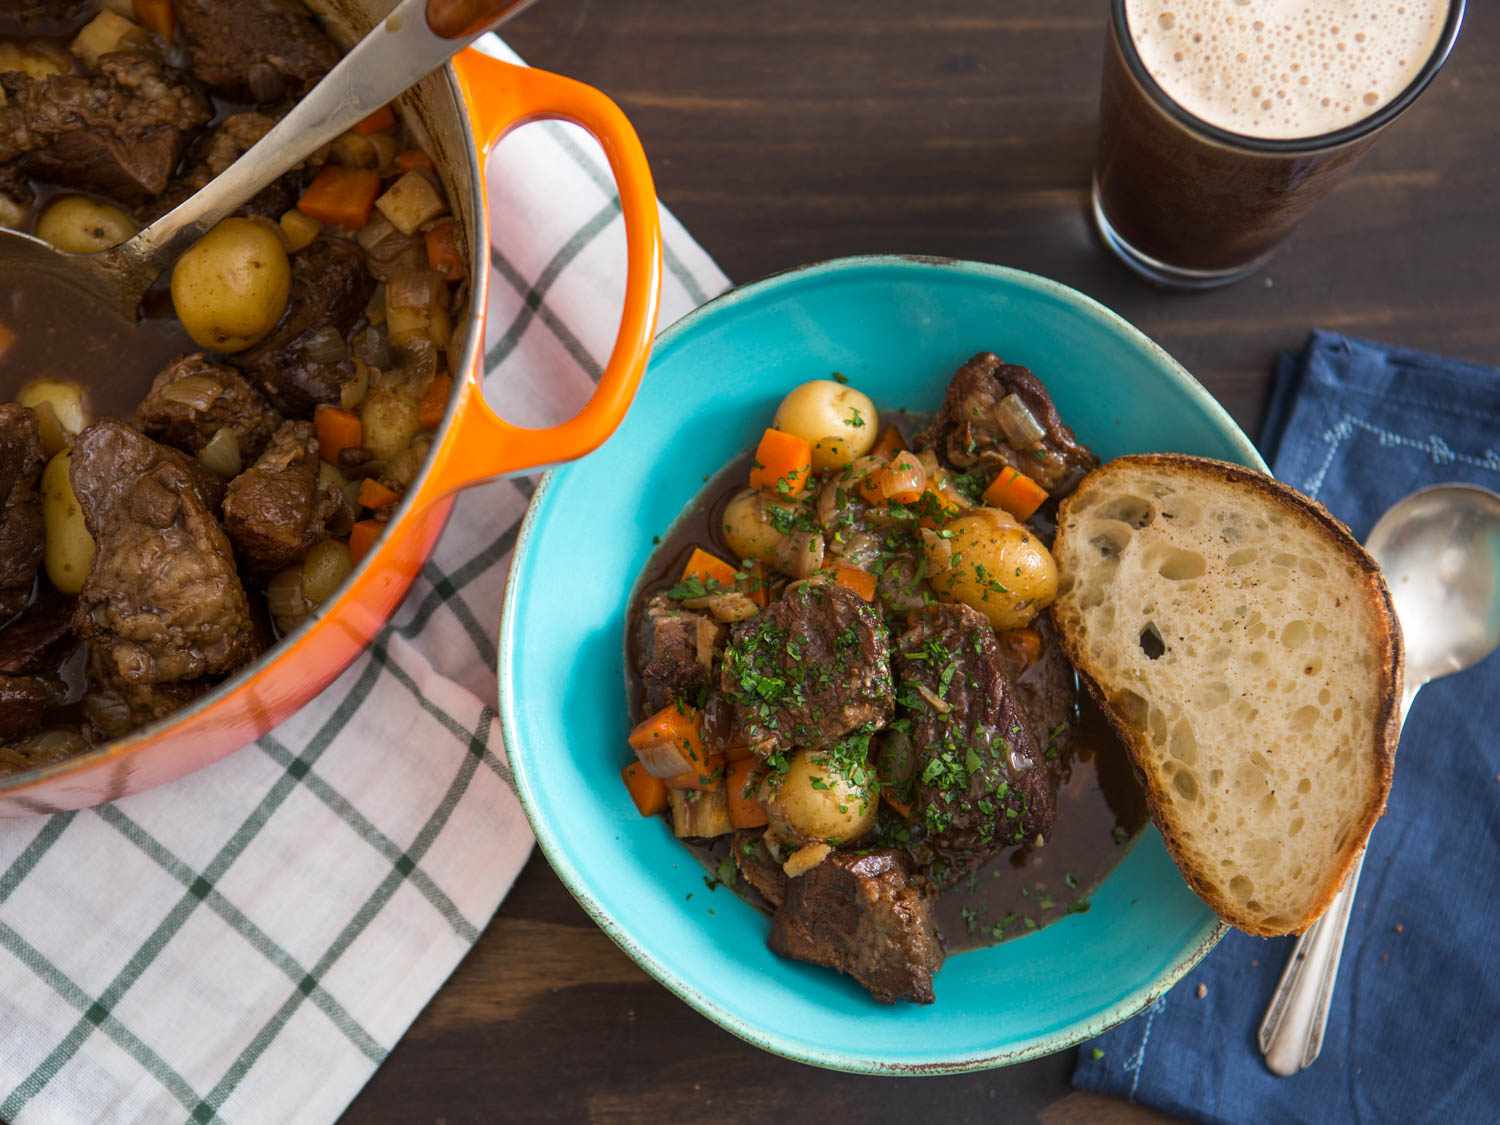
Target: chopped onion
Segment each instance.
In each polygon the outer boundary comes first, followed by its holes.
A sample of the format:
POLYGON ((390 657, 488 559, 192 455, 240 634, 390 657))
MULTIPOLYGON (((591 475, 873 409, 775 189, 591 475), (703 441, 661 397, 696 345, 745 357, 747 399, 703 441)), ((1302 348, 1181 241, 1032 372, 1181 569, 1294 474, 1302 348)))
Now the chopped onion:
POLYGON ((952 710, 951 705, 933 692, 920 682, 916 682, 914 686, 923 699, 939 714, 947 714, 952 710))
POLYGON ((686 756, 675 742, 669 740, 636 748, 637 757, 645 771, 651 776, 661 779, 668 779, 690 771, 694 768, 693 762, 686 756))
POLYGON ((1046 437, 1046 432, 1032 412, 1016 393, 1010 393, 995 406, 995 417, 1013 447, 1019 450, 1028 449, 1040 443, 1046 437))
POLYGON ((299 349, 304 359, 310 362, 322 364, 335 364, 347 358, 348 352, 347 346, 343 338, 332 324, 326 324, 308 333, 302 338, 299 349))
POLYGON ((197 411, 205 411, 210 408, 224 390, 219 380, 210 375, 188 375, 165 386, 161 392, 162 397, 171 402, 186 406, 197 411))
POLYGON ((242 456, 237 432, 230 427, 220 427, 198 455, 199 462, 219 476, 228 479, 239 475, 243 467, 242 456))
POLYGON ((375 368, 386 368, 392 366, 392 354, 384 333, 374 325, 367 324, 353 333, 350 339, 350 349, 355 358, 375 368))
POLYGON ((267 586, 266 593, 267 603, 278 630, 283 634, 289 633, 306 619, 311 609, 303 591, 303 571, 301 565, 297 565, 278 573, 267 586))
POLYGON ((790 855, 783 865, 783 871, 790 878, 796 878, 815 867, 826 859, 833 851, 832 846, 825 842, 817 842, 805 845, 790 855))
POLYGON ((720 631, 719 627, 712 619, 700 617, 697 624, 696 645, 698 661, 706 668, 711 668, 720 631))
POLYGON ((368 391, 370 380, 370 365, 357 358, 354 363, 355 373, 354 377, 342 385, 340 391, 340 405, 343 409, 353 411, 363 403, 368 391))
POLYGON ((804 578, 815 573, 822 567, 825 553, 825 544, 820 532, 800 531, 783 538, 776 549, 776 561, 778 569, 795 578, 804 578))

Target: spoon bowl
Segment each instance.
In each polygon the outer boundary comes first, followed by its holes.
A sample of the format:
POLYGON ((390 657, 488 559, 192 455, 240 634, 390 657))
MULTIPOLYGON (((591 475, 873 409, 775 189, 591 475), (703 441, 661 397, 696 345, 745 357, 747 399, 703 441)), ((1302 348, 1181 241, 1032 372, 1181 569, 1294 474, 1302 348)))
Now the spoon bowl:
POLYGON ((1452 484, 1437 486, 1411 494, 1386 511, 1369 535, 1366 546, 1384 571, 1403 632, 1407 661, 1408 695, 1430 680, 1466 669, 1484 659, 1500 645, 1500 495, 1476 486, 1452 484))

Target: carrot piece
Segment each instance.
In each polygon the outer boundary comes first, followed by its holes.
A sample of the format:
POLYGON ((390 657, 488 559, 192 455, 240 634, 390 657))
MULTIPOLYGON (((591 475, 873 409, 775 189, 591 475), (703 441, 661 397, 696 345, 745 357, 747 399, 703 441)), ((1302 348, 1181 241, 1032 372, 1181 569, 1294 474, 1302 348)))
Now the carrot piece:
POLYGON ((1022 521, 1029 519, 1048 498, 1048 492, 1029 477, 1010 466, 1005 466, 986 489, 983 495, 984 501, 991 506, 1001 508, 1022 521))
POLYGON ((732 763, 753 757, 753 755, 748 745, 735 745, 727 748, 726 753, 727 760, 732 763))
POLYGON ((1032 628, 1027 627, 1018 629, 1001 631, 996 635, 1000 645, 1015 654, 1026 667, 1039 660, 1041 652, 1041 638, 1038 632, 1032 628))
POLYGON ((396 167, 404 172, 420 168, 433 171, 435 167, 431 158, 423 151, 419 149, 410 149, 402 152, 396 157, 395 162, 396 167))
POLYGON ((893 796, 891 790, 882 787, 880 796, 895 811, 905 819, 912 820, 913 810, 911 805, 893 796))
POLYGON ((391 129, 396 125, 396 116, 390 105, 385 105, 360 121, 353 127, 353 131, 361 135, 366 135, 391 129))
POLYGON ((901 432, 895 424, 891 423, 884 428, 877 441, 870 451, 870 455, 889 459, 908 448, 901 432))
POLYGON ((731 763, 726 778, 726 794, 731 825, 737 829, 747 829, 763 826, 769 821, 762 802, 755 796, 755 787, 752 783, 752 772, 757 764, 754 758, 748 757, 731 763))
POLYGON ((713 754, 707 757, 701 766, 666 779, 663 784, 669 789, 691 789, 704 791, 717 790, 723 785, 725 772, 723 755, 713 754))
POLYGON ((372 478, 366 478, 361 481, 358 493, 358 501, 360 505, 371 510, 377 510, 394 505, 400 498, 400 494, 372 478))
POLYGON ((749 476, 749 487, 773 492, 786 496, 798 496, 804 491, 810 473, 812 461, 812 446, 805 439, 768 427, 757 447, 749 476))
POLYGON ((860 491, 865 500, 872 504, 883 504, 893 502, 910 505, 920 499, 927 486, 927 474, 920 461, 908 452, 903 452, 896 455, 888 465, 871 472, 860 481, 860 491))
POLYGON ((419 402, 419 425, 424 429, 435 429, 442 422, 452 391, 453 380, 449 375, 439 374, 432 377, 419 402))
POLYGON ((457 224, 451 219, 445 219, 436 223, 423 234, 427 259, 430 268, 451 282, 462 280, 465 271, 462 252, 459 245, 457 224))
POLYGON ((297 210, 323 223, 354 231, 365 227, 381 187, 381 179, 376 171, 329 164, 324 166, 298 200, 297 210))
POLYGON ((664 811, 668 803, 668 790, 663 780, 650 776, 637 760, 629 764, 621 770, 621 777, 630 796, 641 816, 646 817, 652 816, 664 811))
POLYGON ((701 738, 701 714, 694 708, 670 704, 636 725, 628 737, 628 743, 648 770, 658 776, 680 768, 682 759, 690 764, 689 774, 701 771, 707 761, 701 738))
POLYGON ((375 520, 362 520, 353 524, 349 537, 348 546, 352 560, 356 564, 366 556, 383 530, 385 524, 375 520))
POLYGON ((137 22, 160 35, 168 44, 172 41, 175 25, 175 19, 172 0, 133 0, 132 7, 137 22))
POLYGON ((876 596, 877 582, 876 576, 866 571, 840 563, 834 563, 831 568, 836 583, 849 589, 868 602, 873 602, 876 596))
POLYGON ((733 587, 737 578, 737 572, 734 567, 713 555, 695 547, 681 575, 683 581, 697 579, 706 586, 716 582, 719 589, 727 590, 733 587))
POLYGON ((764 563, 754 560, 745 567, 746 578, 741 584, 742 590, 759 608, 766 608, 769 604, 769 572, 764 563))
POLYGON ((359 417, 352 412, 326 404, 319 404, 315 410, 314 426, 319 445, 320 458, 336 466, 340 452, 345 449, 358 449, 362 443, 362 426, 359 417))

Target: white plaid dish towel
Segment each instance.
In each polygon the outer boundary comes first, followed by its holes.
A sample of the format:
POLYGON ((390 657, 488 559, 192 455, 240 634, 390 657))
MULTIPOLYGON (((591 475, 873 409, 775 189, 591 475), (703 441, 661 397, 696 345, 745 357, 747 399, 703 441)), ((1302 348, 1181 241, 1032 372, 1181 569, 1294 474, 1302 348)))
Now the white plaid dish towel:
MULTIPOLYGON (((512 788, 496 717, 495 637, 510 549, 533 487, 519 478, 462 494, 437 549, 386 630, 325 693, 265 738, 181 782, 95 810, 0 824, 0 1120, 16 1125, 85 1122, 329 1122, 341 1113, 477 939, 529 855, 532 837, 512 788)), ((583 403, 612 344, 623 290, 624 239, 617 198, 602 154, 582 130, 548 122, 525 127, 500 145, 488 169, 493 252, 486 357, 488 396, 507 418, 526 425, 560 420, 583 403)), ((727 287, 727 279, 674 218, 662 211, 666 256, 662 326, 727 287)), ((486 50, 520 61, 493 37, 486 50)))

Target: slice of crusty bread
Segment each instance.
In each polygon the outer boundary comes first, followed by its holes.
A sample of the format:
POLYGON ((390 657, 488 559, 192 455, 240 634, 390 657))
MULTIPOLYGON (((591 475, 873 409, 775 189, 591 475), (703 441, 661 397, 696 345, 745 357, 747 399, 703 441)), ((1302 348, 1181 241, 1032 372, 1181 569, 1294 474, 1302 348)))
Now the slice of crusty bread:
POLYGON ((1160 454, 1123 457, 1090 474, 1060 507, 1054 552, 1062 579, 1052 614, 1068 654, 1125 740, 1145 786, 1153 817, 1187 882, 1220 916, 1244 931, 1267 936, 1303 931, 1322 912, 1345 878, 1386 802, 1393 771, 1404 653, 1389 594, 1378 567, 1343 525, 1316 503, 1261 473, 1206 459, 1160 454))

